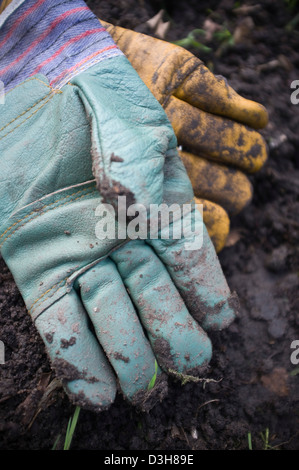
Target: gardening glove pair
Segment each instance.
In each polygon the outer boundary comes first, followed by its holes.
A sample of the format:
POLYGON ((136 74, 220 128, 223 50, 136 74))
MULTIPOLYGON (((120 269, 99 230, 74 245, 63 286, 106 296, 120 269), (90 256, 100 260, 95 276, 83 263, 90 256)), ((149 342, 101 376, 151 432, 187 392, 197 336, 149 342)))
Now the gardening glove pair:
POLYGON ((192 186, 177 150, 177 140, 165 112, 112 39, 83 1, 13 0, 0 16, 0 77, 5 87, 5 103, 1 105, 0 124, 1 179, 0 186, 0 251, 12 273, 30 314, 42 338, 56 373, 73 402, 97 412, 110 406, 118 389, 132 403, 146 410, 165 395, 168 374, 183 380, 198 380, 210 362, 212 351, 208 330, 226 328, 233 320, 237 311, 237 298, 230 291, 221 269, 216 253, 195 203, 192 186), (150 210, 163 204, 164 209, 173 209, 169 222, 150 210), (144 218, 134 218, 135 211, 144 218))
POLYGON ((224 247, 229 232, 230 222, 229 217, 238 213, 249 203, 252 197, 252 184, 246 175, 258 171, 266 161, 267 155, 266 145, 258 130, 266 126, 268 119, 267 112, 263 106, 240 96, 229 86, 224 78, 211 73, 200 60, 188 51, 171 43, 103 22, 114 40, 167 113, 180 145, 183 149, 180 154, 189 175, 197 201, 202 204, 204 221, 218 252, 224 247))

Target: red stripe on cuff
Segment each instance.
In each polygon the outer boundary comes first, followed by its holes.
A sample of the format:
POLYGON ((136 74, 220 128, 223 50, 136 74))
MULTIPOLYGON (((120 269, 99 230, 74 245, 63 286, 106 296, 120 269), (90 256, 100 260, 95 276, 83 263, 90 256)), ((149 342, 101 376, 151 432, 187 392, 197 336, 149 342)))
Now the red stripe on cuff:
POLYGON ((53 84, 61 79, 65 75, 70 75, 72 71, 76 70, 77 69, 86 62, 87 62, 97 55, 98 55, 106 51, 113 49, 118 49, 118 47, 117 45, 114 45, 106 47, 105 48, 98 51, 94 53, 87 57, 83 60, 74 66, 69 69, 65 69, 61 74, 50 82, 50 85, 53 86, 53 84))
POLYGON ((77 36, 72 38, 67 42, 50 57, 45 60, 36 68, 32 74, 32 75, 36 74, 40 71, 42 67, 53 60, 67 47, 71 44, 78 41, 83 38, 87 36, 98 32, 102 32, 106 29, 102 27, 95 29, 86 31, 77 36))
POLYGON ((4 45, 6 41, 10 38, 14 31, 19 25, 19 24, 23 22, 25 18, 29 15, 35 10, 43 4, 45 0, 40 0, 34 4, 26 11, 18 19, 12 27, 8 33, 3 39, 0 44, 0 49, 4 45))

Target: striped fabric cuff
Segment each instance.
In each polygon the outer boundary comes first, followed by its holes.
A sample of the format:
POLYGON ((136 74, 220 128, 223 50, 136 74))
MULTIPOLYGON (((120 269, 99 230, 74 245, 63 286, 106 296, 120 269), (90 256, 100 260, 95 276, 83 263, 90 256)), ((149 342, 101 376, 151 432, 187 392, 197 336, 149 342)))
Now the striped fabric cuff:
POLYGON ((122 54, 107 31, 87 6, 83 0, 13 0, 0 16, 0 80, 4 85, 5 93, 29 77, 38 73, 46 76, 53 88, 60 88, 77 74, 98 62, 111 57, 122 54))

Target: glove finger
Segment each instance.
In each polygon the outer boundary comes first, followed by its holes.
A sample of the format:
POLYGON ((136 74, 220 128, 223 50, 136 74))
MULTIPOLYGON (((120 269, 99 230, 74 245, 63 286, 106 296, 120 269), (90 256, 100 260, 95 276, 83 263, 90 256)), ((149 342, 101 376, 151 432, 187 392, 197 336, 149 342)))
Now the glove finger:
MULTIPOLYGON (((174 239, 166 239, 163 228, 159 238, 147 240, 167 268, 174 283, 186 304, 189 311, 206 332, 210 329, 220 330, 228 326, 234 319, 237 313, 238 303, 236 295, 231 293, 223 273, 213 245, 210 239, 199 210, 195 207, 189 218, 184 217, 183 224, 183 235, 174 239)), ((173 232, 179 233, 177 226, 173 232)), ((180 219, 173 224, 181 223, 180 219)))
POLYGON ((267 110, 260 104, 242 97, 231 88, 224 77, 214 75, 201 61, 188 51, 182 48, 161 40, 116 26, 112 25, 101 20, 102 24, 108 29, 114 40, 130 61, 150 90, 156 94, 157 99, 162 96, 162 105, 171 93, 197 107, 210 113, 222 115, 241 122, 254 128, 263 128, 266 124, 268 119, 267 110))
POLYGON ((209 160, 201 156, 197 156, 188 152, 180 151, 179 153, 182 159, 193 188, 194 193, 197 197, 211 201, 220 205, 231 215, 239 213, 242 209, 248 205, 252 198, 253 191, 251 183, 244 173, 240 171, 209 160))
POLYGON ((220 206, 210 201, 198 198, 194 198, 197 205, 202 205, 203 211, 203 220, 213 244, 217 253, 221 251, 224 247, 229 233, 230 227, 230 220, 225 210, 220 206))
POLYGON ((131 242, 111 255, 114 260, 139 314, 140 319, 147 333, 161 368, 169 372, 174 371, 179 374, 189 374, 197 376, 203 372, 211 358, 211 343, 206 334, 191 316, 173 283, 166 269, 150 247, 139 239, 131 242))
POLYGON ((259 170, 263 165, 267 158, 267 151, 265 142, 260 133, 234 121, 211 114, 196 108, 185 102, 175 97, 171 97, 165 109, 170 120, 180 145, 198 154, 203 154, 208 158, 219 162, 237 167, 249 173, 253 173, 259 170))
POLYGON ((63 296, 60 300, 52 305, 37 318, 35 324, 45 343, 50 359, 58 377, 62 382, 67 393, 75 404, 93 411, 100 411, 109 407, 115 399, 116 389, 116 383, 114 374, 94 335, 89 331, 88 318, 80 300, 73 290, 67 295, 63 296))
POLYGON ((240 96, 235 90, 228 85, 227 81, 224 77, 215 75, 209 71, 209 69, 199 61, 197 69, 192 72, 175 91, 175 96, 185 101, 198 108, 213 114, 224 116, 233 120, 238 121, 255 129, 259 129, 265 127, 268 122, 268 114, 264 106, 258 103, 240 96))
POLYGON ((80 291, 80 296, 91 320, 97 336, 118 378, 121 389, 125 397, 136 405, 144 408, 152 403, 153 399, 157 400, 164 396, 167 390, 166 378, 158 369, 158 377, 155 384, 155 390, 148 394, 148 386, 155 373, 155 358, 150 345, 145 335, 133 305, 115 265, 109 258, 99 263, 80 277, 78 281, 78 287, 80 291))

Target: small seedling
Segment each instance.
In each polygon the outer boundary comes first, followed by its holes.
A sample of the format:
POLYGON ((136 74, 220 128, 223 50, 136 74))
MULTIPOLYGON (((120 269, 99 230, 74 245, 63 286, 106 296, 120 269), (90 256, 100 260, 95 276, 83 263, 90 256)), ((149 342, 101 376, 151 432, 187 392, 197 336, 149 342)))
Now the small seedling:
POLYGON ((148 390, 152 390, 153 389, 156 382, 158 369, 158 365, 156 359, 155 361, 155 372, 148 385, 148 390))
POLYGON ((220 44, 222 48, 226 47, 230 47, 234 46, 234 37, 232 33, 224 26, 221 30, 217 31, 213 34, 213 38, 220 43, 220 44))
MULTIPOLYGON (((266 428, 265 432, 261 432, 260 435, 264 445, 263 448, 263 450, 274 450, 275 448, 276 447, 272 447, 269 443, 269 428, 266 428)), ((249 450, 253 450, 252 443, 252 439, 251 432, 248 432, 247 437, 248 435, 248 446, 249 450)))
MULTIPOLYGON (((70 448, 73 437, 76 427, 77 424, 80 411, 80 407, 76 406, 75 410, 73 415, 69 420, 65 437, 64 445, 63 450, 69 450, 70 448)), ((59 434, 56 439, 54 444, 52 450, 55 450, 61 436, 60 434, 59 434)))
POLYGON ((299 367, 298 367, 294 369, 290 372, 290 375, 293 376, 299 375, 299 367))
POLYGON ((76 406, 73 417, 69 419, 66 435, 65 440, 64 446, 64 450, 69 450, 70 448, 73 437, 76 427, 80 411, 80 407, 78 406, 76 406))
POLYGON ((299 22, 299 13, 297 13, 287 24, 285 28, 286 30, 286 31, 290 32, 294 31, 297 27, 299 22))
POLYGON ((173 42, 173 44, 174 44, 178 45, 187 49, 191 47, 201 50, 208 53, 212 51, 212 49, 198 41, 196 38, 199 35, 205 35, 206 33, 204 30, 200 29, 193 29, 187 36, 187 37, 181 39, 173 42))
POLYGON ((264 443, 264 450, 272 449, 271 448, 271 446, 269 444, 269 428, 266 428, 265 433, 261 432, 261 437, 264 443))
POLYGON ((249 450, 253 450, 252 445, 252 439, 250 431, 248 434, 248 446, 249 450))
POLYGON ((284 0, 284 4, 285 3, 288 10, 292 12, 293 11, 294 11, 297 6, 298 2, 298 0, 284 0))

